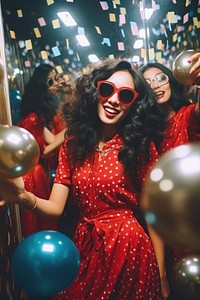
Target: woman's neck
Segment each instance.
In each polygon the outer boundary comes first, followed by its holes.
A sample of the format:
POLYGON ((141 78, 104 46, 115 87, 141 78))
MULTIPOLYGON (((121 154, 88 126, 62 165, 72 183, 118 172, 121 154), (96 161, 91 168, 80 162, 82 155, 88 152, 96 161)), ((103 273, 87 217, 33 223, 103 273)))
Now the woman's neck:
POLYGON ((167 114, 167 118, 168 120, 171 119, 171 118, 175 113, 174 109, 171 107, 169 103, 164 103, 166 104, 162 104, 162 108, 164 112, 165 111, 167 114))
POLYGON ((171 106, 168 110, 168 120, 170 120, 173 116, 175 113, 174 109, 171 108, 171 106))
POLYGON ((99 143, 99 146, 103 147, 104 144, 110 140, 117 134, 117 130, 116 127, 107 125, 104 125, 102 128, 102 132, 101 139, 99 143))

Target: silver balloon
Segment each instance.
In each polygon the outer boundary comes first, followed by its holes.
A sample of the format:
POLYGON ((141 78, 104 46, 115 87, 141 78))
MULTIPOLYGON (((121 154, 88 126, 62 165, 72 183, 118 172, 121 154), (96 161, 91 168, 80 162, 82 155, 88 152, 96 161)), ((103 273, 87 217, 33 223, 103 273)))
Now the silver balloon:
POLYGON ((0 177, 7 178, 13 178, 25 175, 27 173, 35 167, 38 162, 40 152, 39 147, 33 135, 26 130, 22 128, 16 126, 0 125, 0 177))
POLYGON ((172 285, 173 299, 180 300, 199 300, 200 298, 200 255, 198 254, 191 254, 184 257, 178 261, 177 262, 174 266, 172 272, 172 276, 171 281, 172 285))
POLYGON ((200 249, 200 143, 184 145, 175 148, 162 156, 151 172, 146 184, 145 191, 142 198, 141 205, 144 211, 146 222, 152 226, 155 230, 169 245, 185 249, 200 249))
POLYGON ((174 61, 172 66, 172 70, 173 74, 177 81, 184 85, 188 85, 187 86, 195 84, 196 76, 195 74, 189 74, 189 72, 191 68, 193 65, 193 63, 188 63, 188 59, 190 59, 190 57, 200 51, 192 50, 186 50, 188 51, 184 51, 179 54, 174 61))

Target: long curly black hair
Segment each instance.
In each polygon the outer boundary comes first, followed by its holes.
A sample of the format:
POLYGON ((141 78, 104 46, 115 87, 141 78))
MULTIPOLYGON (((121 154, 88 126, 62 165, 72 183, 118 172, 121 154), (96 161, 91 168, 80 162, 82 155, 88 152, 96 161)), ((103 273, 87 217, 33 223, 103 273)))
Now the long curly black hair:
POLYGON ((185 92, 185 86, 179 83, 175 78, 171 70, 165 66, 159 63, 149 63, 147 64, 141 68, 141 72, 143 73, 147 70, 154 67, 159 69, 165 74, 169 77, 169 82, 171 90, 171 94, 170 105, 172 109, 176 112, 181 108, 181 107, 190 105, 191 103, 186 99, 185 92))
POLYGON ((48 76, 51 71, 57 71, 51 65, 43 63, 38 66, 34 71, 27 84, 26 84, 24 92, 22 96, 21 103, 21 116, 24 117, 30 113, 34 112, 42 119, 48 124, 52 118, 55 114, 57 109, 55 99, 48 91, 47 80, 48 76))
POLYGON ((135 175, 142 161, 137 160, 143 156, 147 160, 149 156, 149 146, 151 141, 154 141, 158 148, 163 136, 163 132, 167 125, 166 116, 160 108, 153 92, 140 72, 136 69, 126 60, 118 59, 116 60, 106 60, 96 64, 89 74, 85 74, 78 78, 76 84, 73 105, 70 106, 71 109, 65 109, 65 114, 68 130, 67 135, 75 137, 70 140, 70 148, 71 159, 77 163, 82 163, 88 156, 93 154, 95 148, 101 139, 101 122, 98 116, 97 108, 98 98, 98 93, 96 85, 99 80, 108 79, 114 72, 121 70, 127 70, 132 76, 134 82, 135 88, 139 94, 138 98, 131 107, 125 119, 123 119, 119 125, 118 135, 122 138, 124 145, 119 153, 119 159, 124 166, 127 173, 131 175, 135 175))

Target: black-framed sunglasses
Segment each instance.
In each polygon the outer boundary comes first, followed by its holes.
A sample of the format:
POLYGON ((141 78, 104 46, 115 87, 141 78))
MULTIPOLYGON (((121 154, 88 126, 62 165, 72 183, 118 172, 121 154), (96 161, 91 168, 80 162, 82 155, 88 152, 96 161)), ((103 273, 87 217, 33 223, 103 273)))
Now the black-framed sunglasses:
POLYGON ((57 74, 53 77, 51 77, 47 79, 47 83, 46 81, 48 87, 52 87, 55 81, 56 82, 59 80, 60 76, 61 75, 57 74))
POLYGON ((151 78, 146 78, 147 83, 151 86, 153 81, 155 81, 158 86, 161 86, 167 83, 168 81, 169 83, 169 77, 164 73, 160 73, 154 76, 154 77, 150 79, 151 78))
POLYGON ((131 106, 134 101, 138 98, 139 94, 138 92, 133 89, 129 87, 123 87, 117 88, 113 83, 106 80, 101 80, 97 82, 97 86, 100 98, 100 100, 104 102, 105 101, 114 94, 116 93, 118 94, 118 98, 121 105, 126 107, 131 106))

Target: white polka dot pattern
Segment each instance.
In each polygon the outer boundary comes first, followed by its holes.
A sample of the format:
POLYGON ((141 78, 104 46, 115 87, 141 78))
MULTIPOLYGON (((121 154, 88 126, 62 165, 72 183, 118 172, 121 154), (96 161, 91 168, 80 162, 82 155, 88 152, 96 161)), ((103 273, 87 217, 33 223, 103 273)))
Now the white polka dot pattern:
POLYGON ((89 159, 80 167, 72 167, 67 159, 65 149, 61 150, 59 161, 59 166, 55 180, 55 182, 73 186, 73 196, 80 210, 81 216, 76 229, 74 237, 74 241, 80 251, 81 257, 81 264, 78 276, 73 284, 68 288, 60 293, 54 299, 87 300, 113 299, 120 300, 124 299, 131 300, 160 300, 160 284, 158 268, 150 239, 146 234, 134 216, 131 207, 137 206, 137 194, 133 186, 125 175, 121 164, 118 160, 118 153, 123 141, 117 136, 104 145, 104 149, 110 149, 105 156, 99 157, 99 153, 95 152, 95 161, 89 159))

